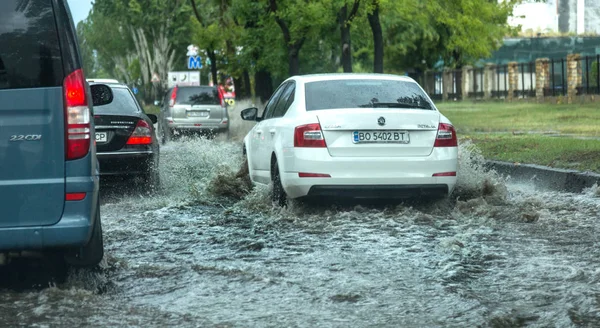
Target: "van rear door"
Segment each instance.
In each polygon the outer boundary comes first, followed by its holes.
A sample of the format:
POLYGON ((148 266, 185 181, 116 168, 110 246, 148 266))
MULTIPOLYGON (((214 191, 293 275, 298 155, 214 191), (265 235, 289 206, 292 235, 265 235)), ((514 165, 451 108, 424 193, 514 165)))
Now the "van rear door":
POLYGON ((65 196, 65 116, 63 102, 63 80, 65 75, 52 0, 1 0, 0 6, 0 228, 24 226, 50 225, 59 221, 63 212, 65 196))

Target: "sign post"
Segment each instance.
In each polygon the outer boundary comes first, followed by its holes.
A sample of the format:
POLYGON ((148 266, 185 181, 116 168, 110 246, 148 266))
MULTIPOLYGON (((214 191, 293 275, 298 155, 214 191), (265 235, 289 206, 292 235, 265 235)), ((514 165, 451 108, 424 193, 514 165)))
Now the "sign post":
POLYGON ((167 84, 169 89, 177 85, 186 86, 201 86, 201 75, 198 70, 203 68, 202 58, 199 54, 199 50, 197 46, 193 45, 189 45, 187 48, 187 65, 188 71, 184 71, 168 72, 168 80, 167 84))

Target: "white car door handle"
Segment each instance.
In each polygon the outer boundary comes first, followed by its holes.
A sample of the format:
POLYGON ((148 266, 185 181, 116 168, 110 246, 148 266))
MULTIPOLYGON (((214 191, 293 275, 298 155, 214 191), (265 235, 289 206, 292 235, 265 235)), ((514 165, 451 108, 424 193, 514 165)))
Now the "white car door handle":
POLYGON ((262 134, 262 130, 257 130, 256 133, 258 134, 262 134))
POLYGON ((273 136, 274 134, 275 136, 276 130, 272 129, 274 130, 270 130, 270 134, 273 136))

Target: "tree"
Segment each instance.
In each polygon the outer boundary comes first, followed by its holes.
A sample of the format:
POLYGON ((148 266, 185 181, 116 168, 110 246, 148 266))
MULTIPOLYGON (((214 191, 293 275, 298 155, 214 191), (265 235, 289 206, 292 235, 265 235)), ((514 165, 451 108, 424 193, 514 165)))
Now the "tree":
POLYGON ((341 8, 338 13, 338 19, 340 27, 341 37, 341 60, 344 72, 352 72, 352 49, 350 28, 352 23, 356 16, 360 5, 360 0, 355 0, 351 1, 352 6, 349 10, 348 2, 344 0, 341 8))
POLYGON ((368 14, 368 20, 373 34, 374 50, 374 73, 383 73, 383 59, 384 53, 383 34, 380 20, 379 15, 380 4, 380 0, 372 0, 372 10, 368 14))
POLYGON ((288 70, 290 76, 299 75, 299 53, 307 38, 317 33, 321 27, 327 23, 327 16, 322 14, 327 10, 327 5, 325 1, 310 2, 299 0, 268 0, 268 13, 272 16, 282 32, 284 43, 287 48, 287 54, 289 67, 288 70), (281 10, 280 6, 285 7, 285 10, 281 10))

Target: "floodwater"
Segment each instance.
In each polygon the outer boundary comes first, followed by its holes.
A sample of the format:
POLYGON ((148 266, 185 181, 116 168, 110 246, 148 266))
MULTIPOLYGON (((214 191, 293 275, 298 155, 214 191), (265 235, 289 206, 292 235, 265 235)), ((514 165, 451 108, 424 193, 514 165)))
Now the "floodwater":
POLYGON ((106 256, 100 270, 64 270, 50 258, 18 260, 0 269, 0 327, 394 327, 600 327, 600 250, 598 246, 600 189, 594 187, 579 194, 536 190, 525 181, 513 181, 483 170, 482 158, 470 144, 461 145, 460 182, 452 201, 399 204, 313 204, 293 203, 286 210, 272 207, 267 188, 256 188, 246 195, 242 181, 234 176, 241 163, 240 142, 181 140, 162 147, 161 172, 165 190, 157 196, 126 184, 103 186, 101 210, 105 237, 106 256))

